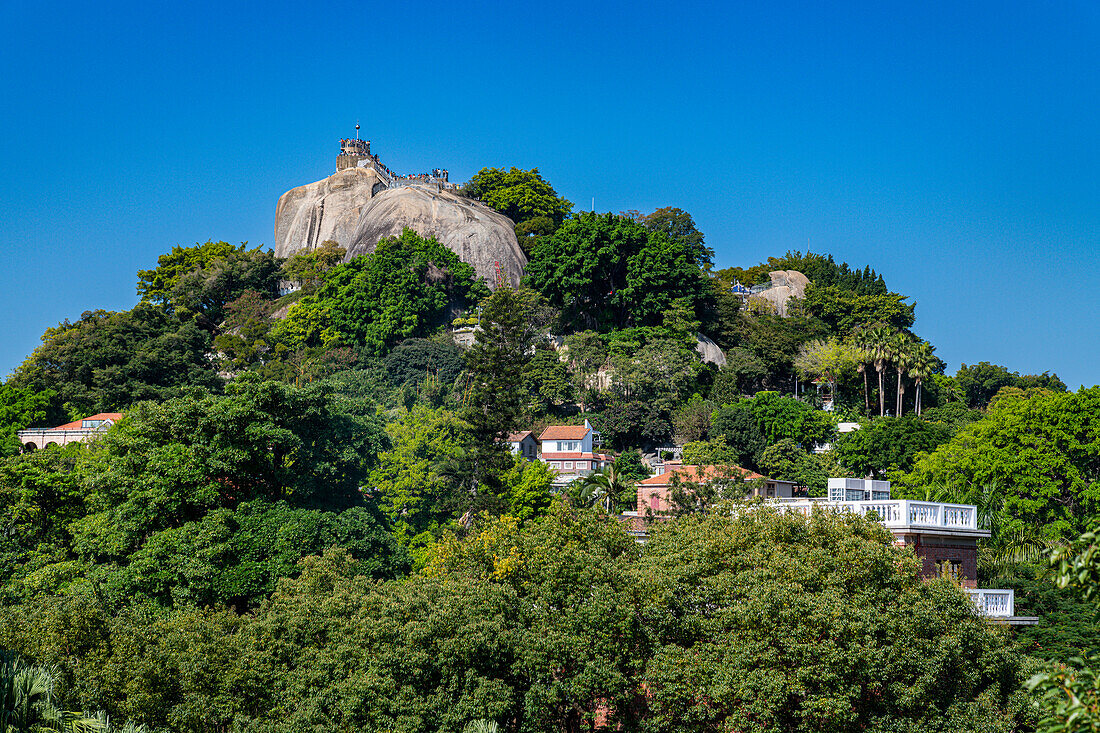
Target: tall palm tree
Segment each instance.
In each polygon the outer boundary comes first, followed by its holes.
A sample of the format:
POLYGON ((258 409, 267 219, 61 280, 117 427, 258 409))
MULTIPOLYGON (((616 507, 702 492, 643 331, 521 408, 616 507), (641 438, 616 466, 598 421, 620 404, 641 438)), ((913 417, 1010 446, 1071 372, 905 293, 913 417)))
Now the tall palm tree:
POLYGON ((934 355, 935 347, 927 341, 919 341, 914 349, 912 355, 913 359, 909 369, 909 373, 915 384, 915 410, 918 417, 922 414, 922 381, 931 376, 936 365, 937 360, 934 355))
POLYGON ((885 415, 885 400, 883 378, 884 371, 891 354, 891 344, 896 332, 884 324, 879 323, 873 326, 865 331, 863 335, 866 351, 873 363, 878 375, 880 417, 885 415))
POLYGON ((912 365, 914 344, 911 335, 900 331, 892 340, 891 347, 891 360, 897 372, 897 390, 895 415, 899 417, 903 414, 904 402, 904 388, 903 377, 912 365))

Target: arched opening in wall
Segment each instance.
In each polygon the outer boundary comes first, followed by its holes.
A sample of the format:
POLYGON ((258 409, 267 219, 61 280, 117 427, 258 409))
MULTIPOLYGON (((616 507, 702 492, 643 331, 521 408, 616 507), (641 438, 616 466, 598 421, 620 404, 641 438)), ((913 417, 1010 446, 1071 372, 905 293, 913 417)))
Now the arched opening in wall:
POLYGON ((23 452, 32 452, 38 449, 37 445, 33 442, 28 442, 23 444, 23 452))

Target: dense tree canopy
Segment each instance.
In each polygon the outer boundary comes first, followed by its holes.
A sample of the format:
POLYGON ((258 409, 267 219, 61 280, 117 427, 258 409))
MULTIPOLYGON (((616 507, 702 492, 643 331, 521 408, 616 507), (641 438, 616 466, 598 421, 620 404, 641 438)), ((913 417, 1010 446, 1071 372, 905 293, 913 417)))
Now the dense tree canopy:
POLYGON ((473 304, 487 291, 483 283, 475 280, 473 268, 433 238, 425 239, 407 228, 401 236, 380 241, 373 253, 362 255, 329 271, 315 294, 300 300, 276 329, 276 336, 290 347, 341 344, 355 347, 370 355, 382 355, 404 338, 427 335, 429 329, 444 321, 450 307, 460 308, 473 304))
POLYGON ((699 247, 672 240, 661 231, 653 231, 631 218, 609 214, 583 213, 567 221, 552 236, 542 239, 532 252, 525 281, 529 286, 545 295, 552 305, 562 310, 563 323, 580 327, 593 327, 599 330, 660 324, 666 309, 678 298, 687 298, 693 307, 705 293, 705 281, 699 270, 708 256, 699 247))
POLYGON ((537 168, 526 171, 513 167, 508 170, 497 168, 482 168, 464 187, 465 192, 504 214, 518 225, 537 220, 547 220, 545 225, 538 231, 530 230, 537 234, 547 234, 559 225, 571 213, 572 203, 557 194, 553 188, 539 173, 537 168))
POLYGON ((953 431, 946 426, 908 416, 900 418, 882 418, 871 422, 857 430, 839 435, 835 442, 834 454, 840 463, 855 474, 860 476, 869 475, 883 480, 891 470, 909 471, 918 453, 928 453, 949 440, 953 431))
POLYGON ((58 423, 96 413, 121 411, 140 400, 164 400, 178 395, 185 386, 219 387, 221 381, 213 371, 207 358, 212 336, 191 321, 182 324, 160 305, 140 303, 131 310, 122 312, 86 311, 76 323, 65 321, 42 336, 43 344, 17 368, 8 385, 38 391, 51 390, 55 395, 52 399, 49 419, 58 423))

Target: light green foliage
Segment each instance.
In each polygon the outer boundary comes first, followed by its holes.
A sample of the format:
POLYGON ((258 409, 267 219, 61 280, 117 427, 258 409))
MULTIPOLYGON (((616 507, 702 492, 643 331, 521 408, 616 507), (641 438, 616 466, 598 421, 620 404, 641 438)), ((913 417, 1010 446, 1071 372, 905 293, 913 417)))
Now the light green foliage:
POLYGON ((649 713, 646 731, 785 731, 793 733, 828 731, 984 731, 988 733, 1022 730, 1012 716, 1020 659, 1005 648, 1004 634, 974 615, 970 601, 949 582, 920 582, 915 557, 894 545, 888 532, 874 522, 848 515, 817 511, 810 517, 758 508, 740 511, 731 522, 729 511, 657 526, 642 557, 644 618, 651 620, 654 645, 645 669, 649 713))
POLYGON ((57 394, 50 390, 36 391, 30 388, 13 386, 9 384, 0 384, 0 457, 15 455, 20 451, 21 445, 17 435, 18 431, 33 426, 42 426, 48 416, 51 403, 57 394))
POLYGON ((94 718, 88 717, 81 713, 62 710, 56 695, 54 673, 44 666, 31 665, 9 653, 0 651, 0 724, 4 733, 46 733, 50 731, 78 733, 90 733, 107 729, 94 718))
POLYGON ((88 311, 75 324, 66 321, 46 331, 42 338, 43 344, 18 367, 8 382, 9 386, 56 393, 49 417, 57 423, 65 421, 66 415, 79 417, 101 412, 118 412, 141 400, 162 400, 177 396, 185 386, 217 387, 221 384, 206 355, 210 351, 211 336, 193 321, 182 324, 158 305, 139 303, 133 310, 120 312, 88 311))
POLYGON ((563 224, 552 236, 543 238, 534 248, 527 269, 526 284, 545 295, 553 307, 561 309, 564 325, 577 328, 592 327, 603 331, 632 326, 658 325, 674 299, 687 298, 693 309, 706 292, 707 285, 699 269, 705 262, 699 249, 672 240, 659 231, 651 231, 633 219, 620 216, 583 213, 563 224))
POLYGON ((509 515, 523 521, 542 515, 551 504, 551 491, 555 473, 546 462, 537 460, 529 461, 519 456, 515 456, 511 468, 502 476, 509 515))
POLYGON ((1050 537, 1066 536, 1080 529, 1085 518, 1097 513, 1100 494, 1096 457, 1100 452, 1100 388, 1090 388, 1074 393, 1053 393, 1042 390, 1010 393, 991 406, 985 418, 962 429, 949 441, 928 455, 916 458, 912 471, 899 479, 896 485, 905 490, 918 491, 927 486, 999 485, 1005 488, 1007 508, 1023 524, 1039 527, 1050 537))
POLYGON ((286 319, 277 326, 273 335, 292 350, 301 346, 329 346, 338 342, 361 349, 365 354, 382 355, 402 339, 426 335, 431 328, 442 324, 449 306, 464 308, 487 292, 483 283, 474 281, 474 269, 433 238, 425 239, 407 228, 400 236, 380 241, 373 253, 360 256, 327 272, 316 293, 304 298, 291 308, 286 319))
POLYGON ((941 424, 920 420, 913 417, 892 418, 888 417, 869 421, 858 430, 839 435, 834 443, 834 453, 838 461, 857 476, 871 475, 877 478, 886 478, 889 471, 896 470, 909 471, 919 453, 929 453, 951 438, 951 429, 941 424))
MULTIPOLYGON (((732 363, 728 367, 735 371, 745 369, 749 387, 755 388, 758 383, 772 390, 791 390, 795 376, 793 362, 803 344, 811 340, 829 337, 829 328, 818 319, 797 315, 784 318, 774 315, 754 315, 742 312, 738 321, 739 340, 743 347, 755 355, 757 362, 748 362, 745 368, 732 363), (759 376, 756 363, 763 364, 764 374, 759 376)), ((750 391, 743 386, 743 391, 750 391)), ((743 357, 737 361, 745 361, 743 357)))
POLYGON ((378 464, 366 482, 372 496, 392 524, 398 540, 406 546, 419 546, 431 540, 432 534, 452 519, 461 515, 469 508, 471 499, 463 478, 444 471, 448 461, 462 462, 466 455, 465 446, 471 442, 471 426, 454 414, 442 409, 431 409, 418 405, 385 427, 392 446, 379 455, 378 464))
POLYGON ((854 376, 857 364, 860 360, 860 354, 856 348, 834 337, 827 339, 818 339, 803 344, 794 362, 795 368, 803 379, 811 380, 819 379, 835 387, 837 382, 854 376))
POLYGON ((188 247, 174 246, 171 252, 158 257, 158 267, 152 270, 139 270, 137 290, 143 301, 167 303, 182 277, 194 271, 203 269, 217 260, 224 260, 236 252, 245 252, 245 245, 234 246, 226 242, 215 242, 211 240, 205 243, 188 247))
POLYGON ((711 415, 716 405, 709 401, 703 399, 696 394, 679 408, 673 415, 673 425, 676 437, 682 442, 689 442, 703 440, 707 435, 711 425, 711 415))
POLYGON ((317 247, 309 250, 300 250, 289 257, 282 265, 281 272, 285 279, 299 282, 303 289, 312 291, 317 284, 327 272, 341 262, 346 254, 346 249, 342 247, 334 240, 326 240, 317 247))
POLYGON ((540 226, 521 230, 517 227, 517 234, 537 233, 544 234, 560 225, 571 212, 572 203, 556 194, 553 188, 539 173, 537 168, 526 171, 513 167, 508 170, 496 168, 483 168, 464 187, 466 193, 507 216, 518 225, 528 222, 536 223, 540 226), (547 226, 541 219, 549 219, 551 226, 547 226))
MULTIPOLYGON (((1055 663, 1031 678, 1026 685, 1036 694, 1042 718, 1037 729, 1040 733, 1094 733, 1100 730, 1100 654, 1095 649, 1068 660, 1069 664, 1055 663)), ((1059 548, 1051 553, 1050 560, 1055 569, 1055 579, 1060 588, 1072 587, 1078 590, 1085 601, 1092 605, 1094 614, 1100 603, 1100 545, 1097 532, 1093 529, 1083 534, 1070 544, 1059 548)))
POLYGON ((700 466, 715 465, 736 465, 742 459, 738 450, 723 440, 724 436, 718 436, 715 440, 703 440, 688 442, 683 447, 682 458, 684 465, 696 465, 700 466))

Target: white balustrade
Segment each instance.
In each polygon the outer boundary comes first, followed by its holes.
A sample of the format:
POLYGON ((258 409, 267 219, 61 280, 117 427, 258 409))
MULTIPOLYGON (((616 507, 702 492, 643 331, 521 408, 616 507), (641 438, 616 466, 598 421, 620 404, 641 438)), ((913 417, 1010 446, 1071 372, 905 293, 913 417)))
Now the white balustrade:
POLYGON ((1008 618, 1014 616, 1014 589, 965 589, 982 615, 993 618, 1008 618))
POLYGON ((978 530, 976 508, 972 506, 908 500, 840 501, 794 499, 775 502, 788 510, 808 515, 814 506, 837 511, 844 511, 867 515, 873 512, 885 526, 893 528, 906 527, 978 530))

